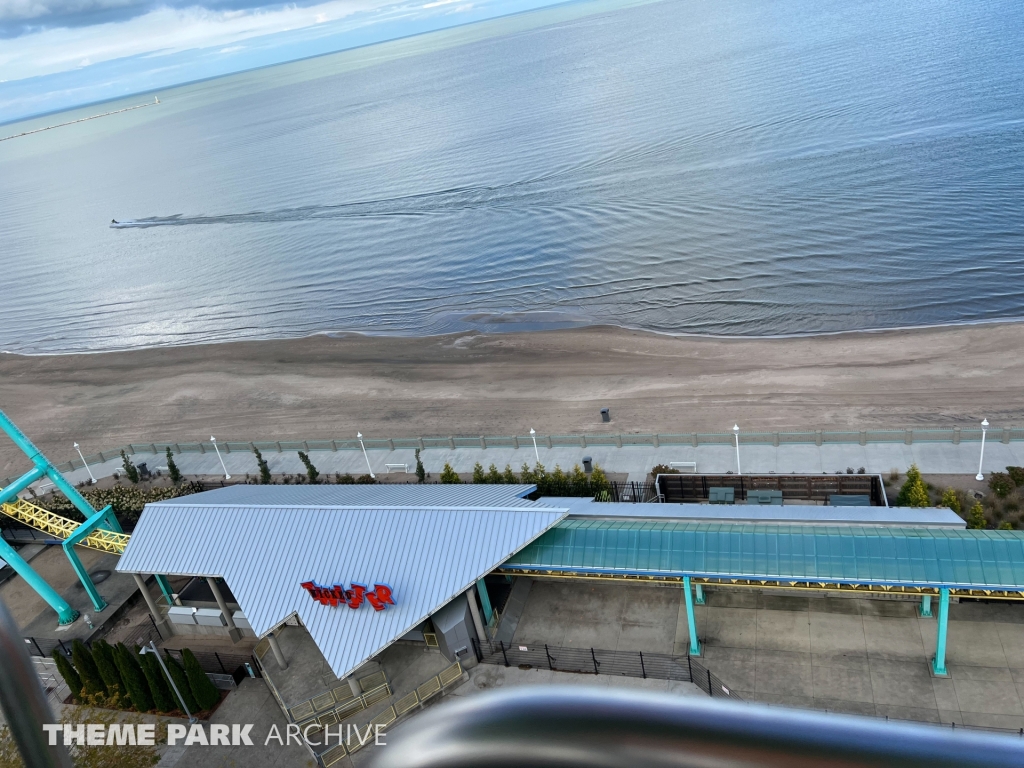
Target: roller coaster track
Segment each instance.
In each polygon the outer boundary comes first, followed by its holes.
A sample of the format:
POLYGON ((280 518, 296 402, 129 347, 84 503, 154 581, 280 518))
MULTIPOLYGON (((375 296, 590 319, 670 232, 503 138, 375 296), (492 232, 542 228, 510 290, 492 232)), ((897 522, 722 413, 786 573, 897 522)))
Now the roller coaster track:
MULTIPOLYGON (((0 512, 22 523, 61 539, 67 539, 82 524, 48 511, 25 500, 19 499, 14 501, 0 505, 0 512)), ((104 530, 97 530, 81 541, 81 546, 100 551, 118 554, 123 554, 131 535, 104 530)))

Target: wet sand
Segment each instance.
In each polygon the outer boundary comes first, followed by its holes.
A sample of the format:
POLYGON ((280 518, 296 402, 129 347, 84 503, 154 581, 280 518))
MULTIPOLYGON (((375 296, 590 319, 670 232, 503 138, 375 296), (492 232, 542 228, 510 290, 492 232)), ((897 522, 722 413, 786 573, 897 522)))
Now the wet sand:
MULTIPOLYGON (((728 340, 692 337, 676 338, 610 328, 499 335, 466 334, 431 338, 316 337, 85 355, 30 357, 0 354, 0 405, 54 462, 71 459, 76 439, 87 454, 128 442, 218 440, 271 440, 351 437, 358 431, 373 437, 432 435, 526 435, 532 426, 540 433, 728 431, 736 421, 745 430, 857 429, 973 425, 986 416, 993 425, 1024 423, 1024 323, 786 339, 728 340), (602 425, 599 408, 610 407, 613 421, 602 425)), ((6 439, 0 438, 0 478, 29 468, 27 462, 6 439)))

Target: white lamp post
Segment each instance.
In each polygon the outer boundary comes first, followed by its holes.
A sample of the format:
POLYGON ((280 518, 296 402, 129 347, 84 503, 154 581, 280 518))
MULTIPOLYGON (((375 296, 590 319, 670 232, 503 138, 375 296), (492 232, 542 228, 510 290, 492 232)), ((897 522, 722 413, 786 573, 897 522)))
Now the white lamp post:
POLYGON ((535 430, 531 427, 530 433, 535 451, 536 463, 539 464, 539 454, 535 434, 535 430))
POLYGON ((979 468, 976 480, 980 481, 984 480, 982 469, 986 433, 989 423, 986 417, 981 423, 982 429, 981 451, 979 461, 979 468))
POLYGON ((232 479, 230 475, 227 471, 222 457, 219 451, 215 437, 211 436, 210 440, 213 444, 219 460, 222 466, 226 480, 232 479))
POLYGON ((357 437, 360 443, 367 465, 369 471, 370 477, 375 479, 375 475, 372 470, 365 447, 363 443, 362 436, 361 432, 357 432, 357 437))
POLYGON ((141 647, 139 654, 142 655, 149 653, 155 654, 158 662, 179 701, 183 710, 188 717, 189 723, 193 724, 197 722, 197 718, 190 713, 173 679, 170 675, 153 641, 150 641, 149 645, 141 647))
POLYGON ((739 426, 734 424, 733 430, 735 438, 735 444, 737 467, 737 474, 740 475, 742 474, 740 462, 739 443, 739 426))
POLYGON ((95 484, 96 480, 92 473, 81 452, 79 444, 75 441, 74 446, 75 450, 78 452, 83 464, 87 471, 92 482, 95 484))

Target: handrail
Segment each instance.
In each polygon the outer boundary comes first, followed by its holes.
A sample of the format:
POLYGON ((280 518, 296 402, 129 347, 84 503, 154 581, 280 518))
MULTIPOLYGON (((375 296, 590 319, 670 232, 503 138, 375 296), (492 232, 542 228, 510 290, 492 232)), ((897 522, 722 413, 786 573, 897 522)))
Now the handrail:
POLYGON ((592 768, 652 768, 670 765, 682 768, 703 768, 710 765, 739 765, 764 768, 789 768, 793 766, 841 765, 845 768, 896 766, 912 768, 960 768, 1016 766, 1024 765, 1024 740, 1001 735, 955 732, 924 724, 895 723, 870 718, 737 703, 693 697, 581 687, 529 686, 474 695, 431 709, 389 735, 387 748, 373 751, 370 768, 467 768, 484 765, 494 768, 592 768))

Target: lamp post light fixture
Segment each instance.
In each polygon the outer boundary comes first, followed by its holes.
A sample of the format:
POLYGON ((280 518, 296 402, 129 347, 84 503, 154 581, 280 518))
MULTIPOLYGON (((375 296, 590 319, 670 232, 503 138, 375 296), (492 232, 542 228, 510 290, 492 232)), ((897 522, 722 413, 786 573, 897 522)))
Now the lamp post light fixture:
POLYGON ((531 427, 530 433, 535 451, 536 463, 539 464, 539 454, 537 446, 536 436, 535 430, 531 427))
POLYGON ((371 478, 375 479, 375 474, 373 473, 363 441, 361 432, 357 432, 357 437, 360 443, 364 457, 366 461, 369 472, 371 478))
POLYGON ((81 452, 79 444, 75 441, 74 446, 75 450, 78 452, 83 464, 87 471, 92 482, 95 484, 96 480, 92 473, 81 452))
POLYGON ((232 478, 231 477, 227 470, 222 457, 219 451, 215 437, 211 436, 210 439, 214 447, 223 469, 226 481, 232 478))
POLYGON ((979 461, 979 468, 976 480, 980 481, 984 480, 982 469, 986 434, 989 423, 986 418, 981 422, 982 432, 981 451, 979 461))
POLYGON ((155 654, 158 662, 163 672, 175 694, 182 708, 188 717, 189 724, 195 724, 198 720, 188 709, 181 694, 169 672, 164 662, 153 641, 147 645, 142 647, 139 652, 140 656, 149 653, 155 654))
POLYGON ((737 474, 742 475, 740 460, 739 445, 739 429, 738 425, 734 424, 733 431, 735 438, 736 461, 737 463, 737 474))

